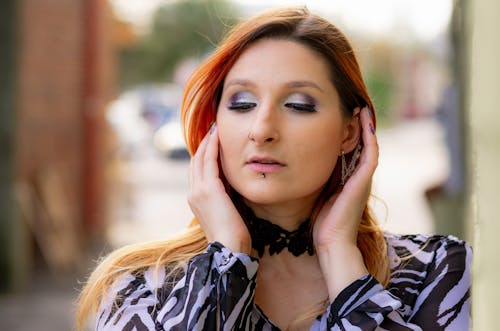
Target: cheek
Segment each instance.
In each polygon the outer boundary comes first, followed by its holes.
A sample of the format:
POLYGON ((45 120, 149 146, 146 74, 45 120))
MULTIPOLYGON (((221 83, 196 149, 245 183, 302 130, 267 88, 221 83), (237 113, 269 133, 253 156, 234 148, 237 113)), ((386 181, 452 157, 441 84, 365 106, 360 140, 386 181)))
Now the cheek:
POLYGON ((332 133, 339 132, 338 128, 327 127, 321 130, 316 130, 300 145, 302 160, 303 169, 301 170, 304 174, 309 173, 309 176, 317 183, 322 182, 324 183, 329 178, 335 167, 340 153, 341 143, 341 136, 332 133))
POLYGON ((335 150, 334 146, 328 145, 323 147, 317 146, 310 146, 306 153, 304 153, 305 156, 303 162, 304 169, 300 171, 305 174, 309 172, 309 178, 316 183, 322 183, 326 182, 332 173, 336 165, 338 158, 338 154, 335 150))
POLYGON ((239 141, 242 139, 238 137, 238 130, 234 130, 234 126, 226 120, 222 119, 218 119, 217 122, 219 142, 219 155, 221 166, 225 176, 229 181, 231 178, 231 174, 233 169, 238 163, 240 159, 238 152, 242 150, 239 147, 239 141))
POLYGON ((226 177, 228 176, 228 172, 230 171, 232 164, 234 164, 235 158, 234 152, 231 144, 229 144, 227 140, 223 138, 219 137, 220 141, 219 148, 219 156, 222 169, 226 177))

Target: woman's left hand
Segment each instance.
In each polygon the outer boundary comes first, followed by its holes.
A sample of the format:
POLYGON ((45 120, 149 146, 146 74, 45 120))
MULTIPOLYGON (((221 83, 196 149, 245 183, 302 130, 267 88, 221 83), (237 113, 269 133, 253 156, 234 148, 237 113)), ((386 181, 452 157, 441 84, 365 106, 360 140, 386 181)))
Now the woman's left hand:
POLYGON ((369 114, 369 110, 364 108, 360 113, 360 117, 362 128, 362 136, 364 147, 362 150, 359 163, 354 172, 345 184, 341 192, 334 195, 327 201, 321 210, 315 222, 313 233, 314 243, 317 250, 320 250, 336 242, 356 244, 357 233, 361 218, 364 209, 371 190, 372 177, 376 168, 378 160, 378 147, 375 135, 373 129, 373 124, 369 114))
POLYGON ((359 164, 340 192, 332 196, 325 204, 318 215, 313 230, 313 237, 314 243, 324 275, 328 284, 331 299, 337 295, 344 287, 354 280, 367 273, 361 254, 356 245, 358 229, 371 189, 372 178, 378 163, 378 146, 369 109, 363 108, 360 113, 363 143, 364 147, 361 153, 359 164))

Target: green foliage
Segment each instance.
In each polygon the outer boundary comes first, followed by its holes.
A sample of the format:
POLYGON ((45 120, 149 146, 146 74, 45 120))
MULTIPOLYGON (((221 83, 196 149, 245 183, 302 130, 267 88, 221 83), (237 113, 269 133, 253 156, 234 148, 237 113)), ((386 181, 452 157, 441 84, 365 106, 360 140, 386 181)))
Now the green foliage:
POLYGON ((390 112, 391 108, 392 97, 394 93, 394 89, 391 78, 388 73, 374 70, 373 70, 365 74, 365 79, 367 87, 374 103, 377 115, 377 123, 378 127, 388 125, 390 121, 390 112))
POLYGON ((132 86, 140 83, 154 81, 158 82, 169 80, 177 64, 184 59, 191 57, 200 58, 210 51, 221 39, 229 26, 234 25, 236 15, 232 6, 223 0, 202 1, 198 0, 182 0, 168 3, 158 8, 154 16, 151 32, 139 43, 132 48, 124 49, 120 55, 120 74, 122 87, 132 86))

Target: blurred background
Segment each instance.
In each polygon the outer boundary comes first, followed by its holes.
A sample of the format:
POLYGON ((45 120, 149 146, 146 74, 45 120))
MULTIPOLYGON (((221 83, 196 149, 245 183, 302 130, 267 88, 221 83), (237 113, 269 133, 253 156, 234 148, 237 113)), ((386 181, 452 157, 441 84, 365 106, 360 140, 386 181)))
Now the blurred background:
MULTIPOLYGON (((499 77, 491 52, 498 54, 498 24, 499 6, 492 0, 481 1, 475 7, 465 0, 395 0, 281 1, 219 0, 215 1, 133 0, 3 0, 0 5, 0 316, 2 330, 72 330, 76 297, 81 286, 99 258, 114 249, 130 243, 165 238, 185 228, 192 216, 186 201, 189 156, 185 148, 179 121, 179 111, 184 83, 194 67, 210 53, 226 31, 237 21, 271 7, 300 4, 329 19, 348 35, 354 47, 376 106, 381 159, 374 180, 372 205, 384 229, 391 232, 452 234, 473 242, 483 226, 477 216, 483 192, 477 188, 477 171, 492 160, 487 157, 476 161, 483 149, 475 147, 474 133, 481 132, 477 141, 499 137, 496 128, 484 113, 470 113, 470 104, 482 106, 483 76, 476 77, 474 59, 483 57, 487 62, 477 70, 485 77, 499 77), (482 23, 483 39, 476 41, 473 36, 478 20, 482 23)), ((490 139, 487 155, 499 155, 490 139)), ((490 91, 499 81, 489 79, 485 91, 490 91)))

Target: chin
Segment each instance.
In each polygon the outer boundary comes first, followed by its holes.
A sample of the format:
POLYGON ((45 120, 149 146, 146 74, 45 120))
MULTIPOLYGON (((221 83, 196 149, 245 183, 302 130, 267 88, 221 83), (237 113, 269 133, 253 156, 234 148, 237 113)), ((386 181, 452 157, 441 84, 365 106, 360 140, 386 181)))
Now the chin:
POLYGON ((240 190, 236 190, 243 198, 244 199, 250 201, 254 203, 263 204, 271 203, 275 202, 278 198, 276 194, 273 194, 269 192, 269 190, 262 189, 258 190, 253 190, 246 188, 247 189, 240 190))
POLYGON ((267 197, 262 195, 242 195, 242 196, 244 200, 254 204, 261 205, 267 205, 274 204, 280 202, 280 200, 276 198, 276 196, 271 197, 267 197))
POLYGON ((244 198, 252 201, 257 200, 260 198, 265 198, 265 200, 274 195, 273 193, 276 193, 275 185, 268 182, 264 182, 260 179, 254 180, 245 180, 241 177, 235 180, 232 177, 226 178, 229 184, 236 192, 244 198))
POLYGON ((278 203, 286 201, 291 197, 285 196, 284 192, 288 192, 286 188, 281 187, 275 183, 239 183, 240 185, 232 186, 242 197, 246 201, 256 204, 260 204, 265 205, 278 203))

